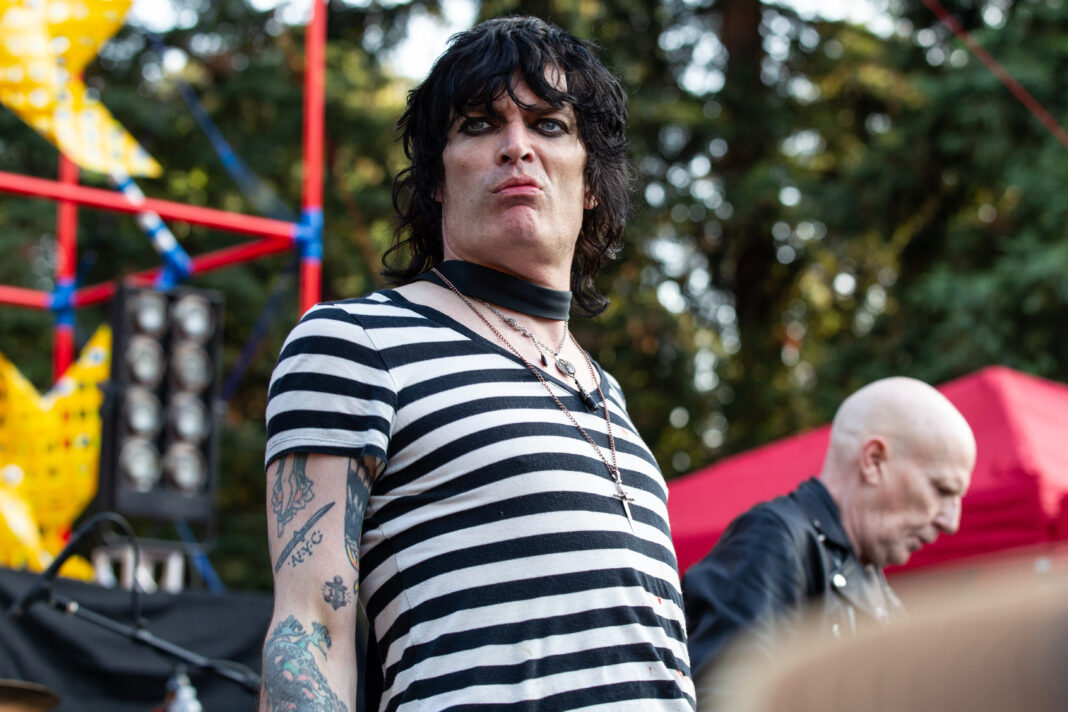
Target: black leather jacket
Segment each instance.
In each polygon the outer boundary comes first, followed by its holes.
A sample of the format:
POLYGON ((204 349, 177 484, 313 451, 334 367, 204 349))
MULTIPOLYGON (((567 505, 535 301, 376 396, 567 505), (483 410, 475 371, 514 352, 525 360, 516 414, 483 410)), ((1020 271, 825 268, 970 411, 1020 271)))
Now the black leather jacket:
POLYGON ((751 642, 770 656, 772 636, 797 627, 806 603, 822 606, 822 618, 832 636, 850 635, 867 622, 885 622, 904 615, 904 609, 879 570, 861 565, 847 539, 837 508, 826 488, 816 479, 808 479, 790 494, 757 505, 735 519, 708 555, 688 571, 683 579, 691 670, 695 680, 711 664, 730 639, 743 629, 752 635, 751 642))

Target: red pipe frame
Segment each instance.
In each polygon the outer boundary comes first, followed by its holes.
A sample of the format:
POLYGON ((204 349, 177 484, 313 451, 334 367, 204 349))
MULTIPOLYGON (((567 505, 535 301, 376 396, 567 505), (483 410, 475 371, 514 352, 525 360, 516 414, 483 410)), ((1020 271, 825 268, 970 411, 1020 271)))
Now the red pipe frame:
POLYGON ((85 206, 133 214, 144 212, 155 212, 163 219, 175 219, 191 224, 214 228, 231 232, 257 235, 292 241, 296 227, 289 222, 158 199, 147 198, 141 203, 133 203, 121 192, 78 185, 69 185, 56 181, 0 171, 0 190, 14 194, 65 201, 85 206))
MULTIPOLYGON (((192 265, 191 272, 198 274, 223 268, 235 264, 286 251, 291 248, 291 243, 274 240, 260 240, 248 242, 206 253, 191 258, 192 265)), ((118 286, 116 282, 112 281, 82 288, 75 292, 73 300, 76 307, 88 306, 106 301, 114 294, 118 286)), ((163 268, 158 267, 128 275, 127 279, 137 285, 151 285, 163 268)))
POLYGON ((40 309, 49 309, 51 302, 51 294, 43 291, 5 285, 0 285, 0 303, 16 306, 40 309))
MULTIPOLYGON (((77 235, 77 204, 63 199, 57 204, 56 251, 56 262, 55 269, 57 286, 74 284, 75 274, 77 235)), ((53 343, 53 380, 58 379, 66 370, 74 359, 74 333, 70 312, 56 312, 53 343)), ((77 184, 79 175, 78 166, 64 155, 60 154, 58 171, 60 184, 67 186, 77 184)))
POLYGON ((300 309, 303 314, 320 299, 322 237, 321 232, 322 219, 323 165, 325 122, 325 77, 322 71, 313 71, 314 67, 325 66, 326 7, 324 2, 314 2, 312 10, 312 17, 306 32, 304 112, 303 142, 304 170, 302 211, 308 229, 318 230, 318 234, 309 236, 315 243, 315 254, 302 253, 300 269, 300 309))
MULTIPOLYGON (((139 204, 132 203, 120 192, 77 185, 77 166, 60 154, 59 180, 55 181, 0 171, 0 192, 57 200, 57 284, 72 284, 75 276, 78 205, 125 213, 156 212, 160 217, 235 233, 258 235, 260 239, 192 257, 191 274, 209 271, 288 250, 296 244, 299 231, 309 227, 284 221, 149 198, 139 204)), ((311 20, 306 31, 306 49, 303 150, 304 157, 303 204, 305 217, 322 214, 322 184, 325 82, 326 0, 314 0, 311 20)), ((302 255, 301 269, 300 304, 303 313, 321 297, 321 257, 302 255)), ((0 304, 40 309, 53 308, 53 295, 48 292, 0 284, 0 304)), ((73 360, 73 332, 69 325, 56 321, 53 350, 53 377, 57 380, 73 360)), ((79 307, 106 301, 117 290, 117 281, 77 289, 72 295, 71 307, 79 307)), ((151 283, 162 267, 129 275, 135 283, 151 283)))

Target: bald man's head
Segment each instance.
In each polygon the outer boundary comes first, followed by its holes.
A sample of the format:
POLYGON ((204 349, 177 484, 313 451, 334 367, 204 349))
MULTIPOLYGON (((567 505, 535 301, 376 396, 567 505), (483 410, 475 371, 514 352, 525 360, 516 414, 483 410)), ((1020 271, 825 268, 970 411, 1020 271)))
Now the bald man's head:
POLYGON ((970 428, 960 412, 939 392, 921 381, 900 376, 876 381, 853 393, 842 403, 832 423, 831 440, 820 477, 839 506, 844 527, 861 561, 879 566, 905 563, 913 552, 936 539, 939 532, 954 533, 959 525, 961 499, 969 486, 977 448, 970 428))

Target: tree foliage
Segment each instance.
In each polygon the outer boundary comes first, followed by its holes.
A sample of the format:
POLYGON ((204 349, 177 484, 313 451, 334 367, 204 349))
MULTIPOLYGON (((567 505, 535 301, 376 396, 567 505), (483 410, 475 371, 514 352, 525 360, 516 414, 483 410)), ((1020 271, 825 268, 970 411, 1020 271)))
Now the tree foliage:
MULTIPOLYGON (((845 394, 875 377, 906 373, 937 384, 993 362, 1068 381, 1068 245, 1064 239, 1068 151, 920 0, 888 0, 868 27, 802 17, 786 3, 743 0, 615 0, 599 3, 484 1, 479 17, 511 13, 537 14, 595 42, 629 89, 631 154, 638 174, 625 254, 600 277, 613 302, 600 318, 572 326, 581 343, 623 383, 631 415, 670 478, 726 455, 826 421, 845 394)), ((181 99, 176 81, 188 82, 237 152, 295 213, 300 204, 303 25, 289 20, 286 8, 262 12, 241 1, 174 0, 180 21, 155 42, 142 27, 126 26, 89 69, 85 80, 166 169, 163 179, 143 182, 146 194, 254 214, 256 208, 236 187, 181 99)), ((393 127, 411 83, 390 75, 382 58, 402 40, 414 13, 441 14, 438 2, 354 3, 331 1, 328 22, 324 299, 350 297, 373 289, 391 229, 390 180, 403 163, 393 127)), ((230 377, 224 423, 220 539, 213 559, 227 583, 264 588, 270 581, 263 536, 263 416, 267 380, 281 341, 297 317, 291 257, 281 256, 197 277, 194 283, 226 292, 225 374, 230 377)), ((1061 124, 1068 115, 1068 7, 1060 0, 957 0, 942 4, 1061 124)), ((13 258, 0 265, 0 281, 18 286, 51 289, 53 205, 44 201, 0 198, 0 246, 13 258)), ((88 285, 156 264, 157 258, 131 219, 85 209, 79 211, 79 282, 88 285)), ((49 314, 0 308, 0 346, 42 389, 47 385, 49 314)), ((56 151, 7 112, 0 112, 0 169, 53 177, 56 151)), ((191 254, 234 243, 235 237, 173 223, 172 228, 191 254)), ((90 309, 78 316, 78 338, 85 339, 103 314, 90 309)), ((84 183, 104 185, 100 176, 84 175, 84 183)))

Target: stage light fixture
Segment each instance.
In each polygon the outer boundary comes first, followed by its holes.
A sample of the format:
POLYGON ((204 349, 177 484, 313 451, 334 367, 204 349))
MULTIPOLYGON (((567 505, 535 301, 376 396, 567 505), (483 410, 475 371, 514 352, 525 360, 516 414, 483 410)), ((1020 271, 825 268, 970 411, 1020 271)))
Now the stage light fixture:
POLYGON ((125 421, 130 432, 141 437, 152 438, 159 432, 162 425, 162 407, 156 395, 144 388, 134 386, 129 389, 124 405, 125 421))
POLYGON ((114 298, 111 311, 113 342, 112 371, 104 403, 98 506, 130 516, 162 520, 181 518, 214 526, 214 497, 217 487, 214 401, 218 398, 221 348, 222 298, 217 292, 182 287, 167 292, 123 285, 114 298))
POLYGON ((128 348, 125 354, 125 360, 132 380, 145 387, 152 388, 160 382, 164 368, 164 357, 162 348, 159 342, 147 335, 139 334, 132 337, 128 348))
POLYGON ((199 296, 190 294, 177 299, 172 308, 172 318, 178 333, 184 338, 199 343, 204 343, 211 334, 213 327, 213 316, 210 303, 205 299, 199 296))
POLYGON ((167 322, 167 310, 168 306, 166 297, 159 292, 139 292, 130 302, 130 309, 132 313, 133 323, 137 330, 151 336, 159 336, 165 330, 167 322))
POLYGON ((201 489, 206 479, 206 464, 200 450, 190 443, 180 442, 170 446, 163 459, 163 469, 168 483, 182 492, 194 493, 201 489))
POLYGON ((158 451, 154 445, 146 439, 139 437, 134 437, 125 441, 119 455, 119 468, 122 474, 124 482, 134 491, 144 493, 149 491, 160 481, 160 464, 158 451))
POLYGON ((169 425, 181 440, 192 443, 199 443, 209 434, 210 426, 210 414, 202 401, 189 393, 178 393, 172 399, 168 409, 169 425))
POLYGON ((200 392, 211 382, 213 374, 211 361, 207 353, 198 344, 187 342, 176 345, 171 361, 171 371, 176 381, 176 387, 184 391, 193 392, 200 392))

